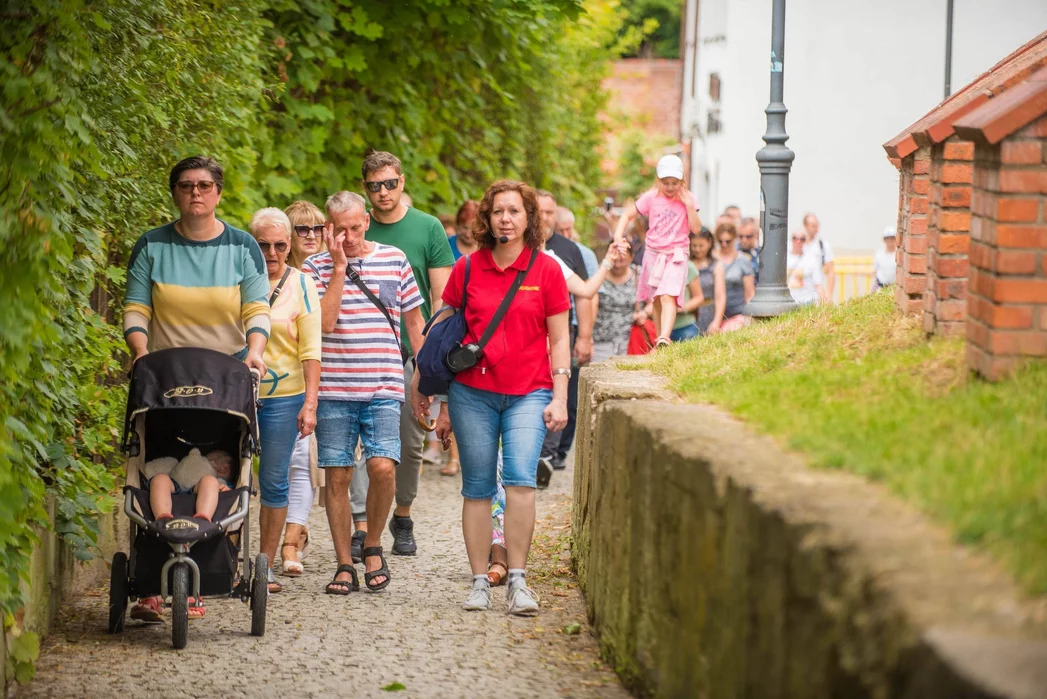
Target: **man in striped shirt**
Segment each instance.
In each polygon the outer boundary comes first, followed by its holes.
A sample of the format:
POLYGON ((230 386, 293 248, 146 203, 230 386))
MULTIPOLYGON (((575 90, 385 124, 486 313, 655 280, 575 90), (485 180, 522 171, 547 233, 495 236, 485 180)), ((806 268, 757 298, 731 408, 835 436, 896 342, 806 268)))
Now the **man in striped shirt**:
MULTIPOLYGON (((346 594, 355 587, 356 573, 351 561, 349 485, 352 478, 354 452, 358 438, 362 441, 370 484, 367 499, 368 521, 384 522, 389 514, 395 490, 395 468, 400 459, 400 414, 405 393, 400 331, 401 321, 414 347, 422 345, 422 300, 409 261, 399 249, 364 239, 370 220, 362 196, 342 191, 326 200, 328 223, 324 233, 328 251, 307 259, 302 270, 314 278, 320 298, 323 334, 319 402, 317 413, 318 466, 326 469, 326 509, 339 566, 333 581, 326 586, 329 594, 346 594), (369 297, 352 278, 357 276, 379 303, 369 297)), ((370 590, 383 589, 391 579, 381 550, 381 527, 372 527, 364 543, 365 580, 370 590)))

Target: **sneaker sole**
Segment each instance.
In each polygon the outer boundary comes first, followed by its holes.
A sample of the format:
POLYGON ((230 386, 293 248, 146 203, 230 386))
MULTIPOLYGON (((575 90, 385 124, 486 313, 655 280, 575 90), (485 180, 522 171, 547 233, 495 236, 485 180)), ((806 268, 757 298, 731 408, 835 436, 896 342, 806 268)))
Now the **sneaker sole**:
POLYGON ((539 612, 538 608, 533 610, 508 610, 510 615, 526 617, 530 617, 537 616, 539 612))

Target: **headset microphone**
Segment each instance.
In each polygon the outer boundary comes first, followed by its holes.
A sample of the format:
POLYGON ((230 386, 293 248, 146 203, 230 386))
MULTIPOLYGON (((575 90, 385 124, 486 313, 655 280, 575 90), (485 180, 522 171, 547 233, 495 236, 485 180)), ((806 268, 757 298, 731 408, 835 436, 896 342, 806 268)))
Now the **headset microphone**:
POLYGON ((501 244, 507 244, 510 240, 508 236, 503 235, 498 239, 501 244))

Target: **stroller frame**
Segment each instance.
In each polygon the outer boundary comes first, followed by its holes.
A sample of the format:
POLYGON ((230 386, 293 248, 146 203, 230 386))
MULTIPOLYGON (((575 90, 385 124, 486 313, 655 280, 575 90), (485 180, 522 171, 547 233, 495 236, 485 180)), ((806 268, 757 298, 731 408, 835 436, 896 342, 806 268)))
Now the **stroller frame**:
MULTIPOLYGON (((250 499, 254 491, 252 457, 260 452, 257 421, 259 374, 238 360, 210 349, 184 348, 157 351, 137 361, 132 371, 122 445, 127 456, 123 511, 131 522, 128 553, 117 552, 112 559, 108 632, 122 631, 128 601, 156 594, 155 575, 159 574, 159 594, 164 606, 172 609, 172 635, 174 648, 184 648, 187 642, 189 606, 202 607, 201 594, 227 594, 252 604, 252 635, 264 636, 268 589, 268 558, 261 553, 251 562, 250 499), (197 529, 198 520, 179 515, 167 524, 184 520, 182 529, 196 529, 203 536, 175 537, 158 528, 150 507, 148 490, 142 487, 146 460, 186 453, 192 447, 203 447, 217 445, 234 454, 238 466, 233 491, 220 493, 216 514, 226 516, 206 526, 206 533, 197 529), (194 546, 208 544, 201 554, 209 566, 208 586, 203 586, 201 566, 190 554, 194 546), (172 549, 160 567, 161 543, 172 549), (230 575, 240 578, 230 589, 230 575), (236 427, 235 448, 231 430, 236 427), (200 434, 209 432, 212 442, 200 434)), ((172 495, 173 512, 186 505, 189 494, 172 495)))

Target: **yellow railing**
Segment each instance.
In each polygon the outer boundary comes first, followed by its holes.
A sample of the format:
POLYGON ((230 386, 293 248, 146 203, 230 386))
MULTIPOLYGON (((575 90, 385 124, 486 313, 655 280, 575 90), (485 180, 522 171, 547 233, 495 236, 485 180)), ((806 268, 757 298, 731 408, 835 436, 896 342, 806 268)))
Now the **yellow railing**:
POLYGON ((835 283, 833 293, 833 299, 835 303, 840 303, 854 297, 870 293, 874 280, 874 266, 872 257, 836 257, 835 262, 835 283))

